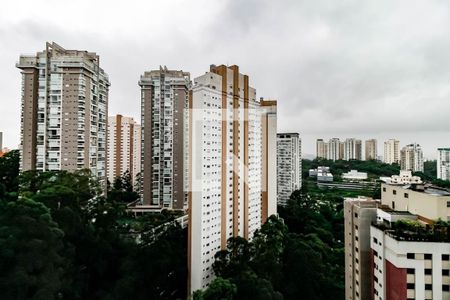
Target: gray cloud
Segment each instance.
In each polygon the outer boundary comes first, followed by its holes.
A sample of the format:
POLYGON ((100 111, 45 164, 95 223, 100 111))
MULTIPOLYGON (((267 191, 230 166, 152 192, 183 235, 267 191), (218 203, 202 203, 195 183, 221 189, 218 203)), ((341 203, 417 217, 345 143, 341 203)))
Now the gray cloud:
POLYGON ((304 137, 304 153, 314 153, 314 139, 322 137, 377 137, 381 140, 397 136, 403 145, 415 141, 423 144, 426 156, 435 157, 435 147, 450 145, 450 83, 450 3, 437 0, 408 1, 308 0, 277 1, 261 0, 184 1, 180 0, 153 2, 133 0, 119 3, 83 0, 72 3, 24 1, 14 4, 4 4, 0 13, 0 131, 5 131, 4 143, 14 148, 19 142, 20 76, 14 65, 21 53, 31 53, 42 50, 46 41, 55 41, 67 48, 86 49, 100 54, 102 66, 110 76, 112 84, 110 95, 110 114, 119 113, 139 118, 139 89, 137 84, 140 74, 161 64, 191 72, 193 78, 204 73, 211 63, 239 64, 242 72, 250 76, 251 84, 257 88, 258 96, 279 99, 279 131, 299 131, 304 137), (45 10, 49 15, 38 14, 45 10))

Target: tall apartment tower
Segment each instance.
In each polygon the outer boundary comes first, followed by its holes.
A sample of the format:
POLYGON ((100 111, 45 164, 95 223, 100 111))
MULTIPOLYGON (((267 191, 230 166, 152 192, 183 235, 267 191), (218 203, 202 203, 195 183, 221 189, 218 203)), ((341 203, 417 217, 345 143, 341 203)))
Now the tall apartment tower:
POLYGON ((301 146, 301 140, 298 133, 279 133, 277 136, 277 170, 278 196, 277 203, 282 206, 286 205, 293 191, 301 189, 302 179, 302 169, 301 146))
POLYGON ((352 138, 347 138, 344 143, 344 160, 361 160, 362 156, 362 144, 361 140, 356 139, 352 138))
POLYGON ((372 222, 376 221, 377 215, 377 203, 375 200, 361 197, 362 198, 348 198, 344 200, 345 240, 345 299, 350 300, 367 300, 371 299, 371 279, 370 275, 373 270, 370 264, 371 255, 370 254, 370 227, 372 222))
POLYGON ((420 145, 415 143, 414 144, 410 144, 402 148, 400 152, 400 164, 401 170, 408 170, 414 172, 423 172, 424 168, 423 153, 420 145))
POLYGON ((327 159, 335 161, 341 159, 341 151, 343 147, 341 147, 341 142, 340 144, 339 138, 333 138, 329 140, 328 144, 328 148, 327 159))
MULTIPOLYGON (((216 252, 226 248, 226 242, 230 237, 241 236, 249 240, 261 225, 264 207, 261 202, 264 198, 263 187, 267 186, 267 201, 275 201, 271 196, 274 192, 273 174, 274 170, 273 161, 261 162, 273 157, 274 136, 276 129, 275 103, 271 101, 256 101, 256 89, 249 86, 249 77, 240 73, 238 66, 212 65, 209 72, 195 79, 189 103, 190 110, 189 127, 189 172, 190 176, 188 253, 189 287, 191 293, 198 289, 205 289, 214 277, 212 266, 216 252), (263 180, 269 180, 266 185, 263 180)), ((277 204, 267 203, 268 209, 275 208, 277 204)))
POLYGON ((186 137, 188 132, 187 121, 187 112, 190 83, 190 73, 176 70, 169 70, 165 67, 160 67, 160 70, 145 72, 141 77, 139 83, 141 90, 141 140, 141 169, 143 180, 143 205, 179 210, 184 209, 186 204, 187 178, 186 162, 187 154, 187 141, 186 137))
POLYGON ((450 148, 438 148, 437 169, 437 178, 444 180, 450 180, 450 148))
POLYGON ((390 139, 384 142, 384 158, 383 156, 384 163, 391 164, 395 163, 398 164, 400 163, 400 154, 399 141, 394 139, 390 139))
POLYGON ((141 126, 135 122, 133 118, 119 115, 108 117, 108 179, 110 183, 113 183, 116 178, 122 176, 125 172, 129 172, 134 183, 137 175, 140 171, 141 167, 141 126))
POLYGON ((0 152, 3 148, 3 132, 0 132, 0 152))
POLYGON ((261 191, 262 195, 261 214, 261 223, 264 224, 269 216, 277 214, 277 176, 274 175, 277 174, 277 101, 273 100, 263 100, 262 97, 260 101, 261 110, 262 144, 262 184, 261 191))
POLYGON ((328 144, 322 139, 317 139, 316 144, 316 158, 319 158, 326 159, 327 157, 328 144))
POLYGON ((107 75, 100 67, 99 57, 96 53, 76 50, 67 50, 54 43, 46 43, 46 49, 32 56, 21 56, 16 66, 21 69, 22 77, 21 151, 21 170, 37 170, 41 171, 62 170, 72 171, 82 169, 89 169, 102 183, 106 182, 107 115, 109 80, 107 75))
POLYGON ((377 150, 377 140, 375 139, 370 139, 365 141, 365 159, 366 161, 371 160, 376 160, 377 158, 378 153, 377 150))

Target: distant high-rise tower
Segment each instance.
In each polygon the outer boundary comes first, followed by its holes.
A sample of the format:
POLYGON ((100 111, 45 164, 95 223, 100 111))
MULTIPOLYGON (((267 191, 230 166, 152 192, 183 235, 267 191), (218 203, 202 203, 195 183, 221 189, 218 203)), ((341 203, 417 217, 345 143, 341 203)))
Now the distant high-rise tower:
POLYGON ((356 139, 352 138, 347 138, 344 143, 344 160, 361 160, 362 156, 362 144, 361 140, 356 139))
POLYGON ((423 172, 424 170, 423 153, 420 145, 413 143, 415 144, 410 144, 402 148, 400 154, 400 162, 401 170, 408 170, 414 172, 423 172))
POLYGON ((3 148, 3 132, 0 132, 0 152, 3 148))
POLYGON ((438 148, 437 170, 437 178, 444 180, 450 180, 450 148, 438 148))
POLYGON ((165 67, 158 70, 146 72, 141 77, 139 83, 141 87, 141 109, 142 147, 141 170, 143 177, 143 204, 170 209, 184 209, 186 204, 187 178, 186 162, 187 152, 187 112, 190 83, 190 73, 176 70, 169 70, 165 67))
POLYGON ((394 139, 390 139, 384 142, 384 157, 383 159, 385 163, 390 164, 397 163, 397 165, 400 161, 400 154, 399 141, 394 139))
POLYGON ((327 158, 334 161, 341 159, 341 144, 339 140, 339 138, 333 138, 329 140, 328 145, 328 149, 327 158))
POLYGON ((316 144, 316 158, 319 158, 326 159, 327 157, 328 144, 322 139, 317 139, 316 144))
POLYGON ((46 49, 32 56, 21 56, 17 67, 22 70, 22 106, 21 139, 21 169, 46 171, 51 170, 63 170, 72 171, 82 169, 89 169, 102 183, 106 183, 107 116, 109 81, 106 73, 100 68, 99 57, 96 53, 76 50, 67 50, 54 43, 46 43, 46 49))
POLYGON ((377 150, 377 140, 375 139, 370 139, 365 141, 365 160, 376 160, 377 158, 378 153, 377 150))
POLYGON ((301 189, 302 178, 301 140, 298 133, 279 133, 277 136, 277 171, 278 193, 278 205, 286 205, 293 191, 301 189))
POLYGON ((134 183, 137 175, 140 171, 141 167, 141 130, 140 125, 135 122, 133 118, 129 117, 125 117, 119 114, 119 115, 108 117, 108 179, 110 183, 113 183, 116 178, 122 176, 125 172, 129 172, 134 183))
POLYGON ((267 188, 267 202, 275 201, 273 180, 275 168, 272 161, 262 161, 274 158, 273 148, 276 129, 276 105, 274 101, 256 101, 256 90, 249 86, 249 77, 240 73, 238 66, 212 65, 209 72, 195 79, 190 99, 189 138, 189 167, 190 181, 189 204, 189 241, 188 252, 189 286, 190 292, 206 288, 214 276, 212 266, 216 252, 226 248, 227 240, 231 237, 241 236, 247 239, 251 237, 265 219, 264 210, 267 206, 267 215, 276 213, 276 203, 264 203, 266 200, 263 188, 267 188))

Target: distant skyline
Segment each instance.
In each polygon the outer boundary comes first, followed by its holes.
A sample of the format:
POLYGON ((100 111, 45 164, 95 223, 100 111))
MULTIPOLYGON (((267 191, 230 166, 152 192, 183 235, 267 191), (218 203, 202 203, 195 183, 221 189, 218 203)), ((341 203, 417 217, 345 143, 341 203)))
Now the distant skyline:
POLYGON ((242 72, 250 76, 252 85, 257 89, 257 96, 278 100, 278 127, 280 132, 299 132, 303 141, 303 153, 314 155, 316 138, 351 137, 378 140, 378 153, 382 154, 383 141, 393 137, 400 140, 400 146, 415 142, 422 145, 425 157, 435 159, 438 147, 450 147, 450 126, 448 106, 450 95, 450 3, 442 1, 359 1, 355 0, 332 2, 323 0, 297 1, 244 0, 196 1, 133 1, 120 2, 80 0, 71 2, 51 0, 45 2, 27 1, 4 2, 0 14, 0 108, 0 129, 3 133, 3 145, 15 149, 19 143, 20 119, 20 70, 14 67, 21 54, 33 54, 44 49, 46 41, 54 41, 67 49, 87 50, 99 53, 102 68, 110 75, 111 84, 108 115, 120 114, 140 120, 140 90, 137 82, 144 71, 156 69, 161 65, 190 72, 193 79, 209 70, 209 64, 238 64, 242 72))

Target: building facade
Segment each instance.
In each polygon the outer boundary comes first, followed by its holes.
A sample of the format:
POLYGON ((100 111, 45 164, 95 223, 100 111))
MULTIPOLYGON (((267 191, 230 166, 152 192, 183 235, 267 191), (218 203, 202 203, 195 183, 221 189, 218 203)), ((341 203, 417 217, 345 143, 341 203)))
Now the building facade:
POLYGON ((327 159, 328 153, 328 143, 326 142, 322 139, 317 139, 316 144, 316 158, 318 158, 327 159))
POLYGON ((414 172, 424 172, 424 167, 423 154, 422 149, 420 145, 413 143, 415 144, 410 144, 402 148, 400 152, 400 164, 401 170, 408 170, 414 172))
POLYGON ((188 141, 186 137, 188 133, 187 118, 188 99, 190 84, 190 73, 176 70, 168 70, 165 66, 160 69, 146 72, 141 76, 139 83, 141 90, 141 154, 142 192, 143 205, 180 210, 186 208, 187 202, 187 157, 188 141))
POLYGON ((328 145, 327 159, 335 161, 343 158, 343 144, 340 143, 339 138, 333 138, 329 140, 328 145))
POLYGON ((399 141, 394 139, 390 139, 384 142, 384 155, 383 159, 384 163, 391 164, 395 163, 398 164, 400 163, 400 154, 399 141))
POLYGON ((350 300, 367 300, 371 299, 371 277, 372 269, 370 265, 370 227, 372 222, 376 220, 377 210, 377 202, 373 199, 361 197, 362 198, 346 198, 344 202, 344 217, 345 223, 344 227, 345 235, 345 299, 350 300))
POLYGON ((298 133, 279 133, 277 136, 277 187, 278 192, 277 203, 282 206, 286 205, 292 193, 296 190, 301 189, 302 179, 302 169, 301 146, 301 140, 298 133))
POLYGON ((361 160, 362 158, 362 141, 354 138, 347 138, 344 143, 344 160, 361 160))
POLYGON ((116 178, 122 176, 125 172, 129 172, 134 184, 137 174, 140 173, 141 165, 141 129, 139 124, 130 117, 125 117, 119 114, 119 115, 108 117, 108 166, 107 171, 109 183, 113 183, 116 178))
POLYGON ((365 141, 365 160, 374 160, 378 159, 377 142, 377 140, 375 139, 370 139, 365 141))
POLYGON ((22 103, 21 126, 21 170, 37 170, 42 171, 63 170, 72 171, 82 169, 90 169, 93 175, 99 179, 102 184, 106 184, 107 115, 109 82, 108 75, 100 68, 99 57, 96 53, 76 50, 67 50, 54 43, 46 43, 46 49, 32 56, 22 55, 16 66, 21 69, 22 77, 22 103))
POLYGON ((450 148, 438 148, 437 169, 437 178, 444 180, 450 180, 450 148))
MULTIPOLYGON (((189 102, 189 172, 190 178, 189 203, 188 264, 190 293, 207 287, 214 277, 212 266, 216 252, 226 248, 227 239, 236 235, 249 239, 260 226, 263 219, 262 212, 263 186, 268 187, 267 195, 268 201, 276 201, 268 196, 275 193, 269 189, 274 187, 273 182, 265 184, 264 179, 270 180, 275 174, 263 174, 273 172, 274 167, 270 162, 262 163, 262 159, 274 157, 274 153, 263 150, 264 141, 263 132, 267 132, 266 144, 267 148, 275 143, 273 135, 276 131, 275 118, 275 103, 268 101, 257 101, 256 90, 249 85, 249 77, 240 73, 239 66, 211 65, 209 72, 195 79, 189 102)), ((275 208, 277 204, 267 204, 268 209, 275 208)))

